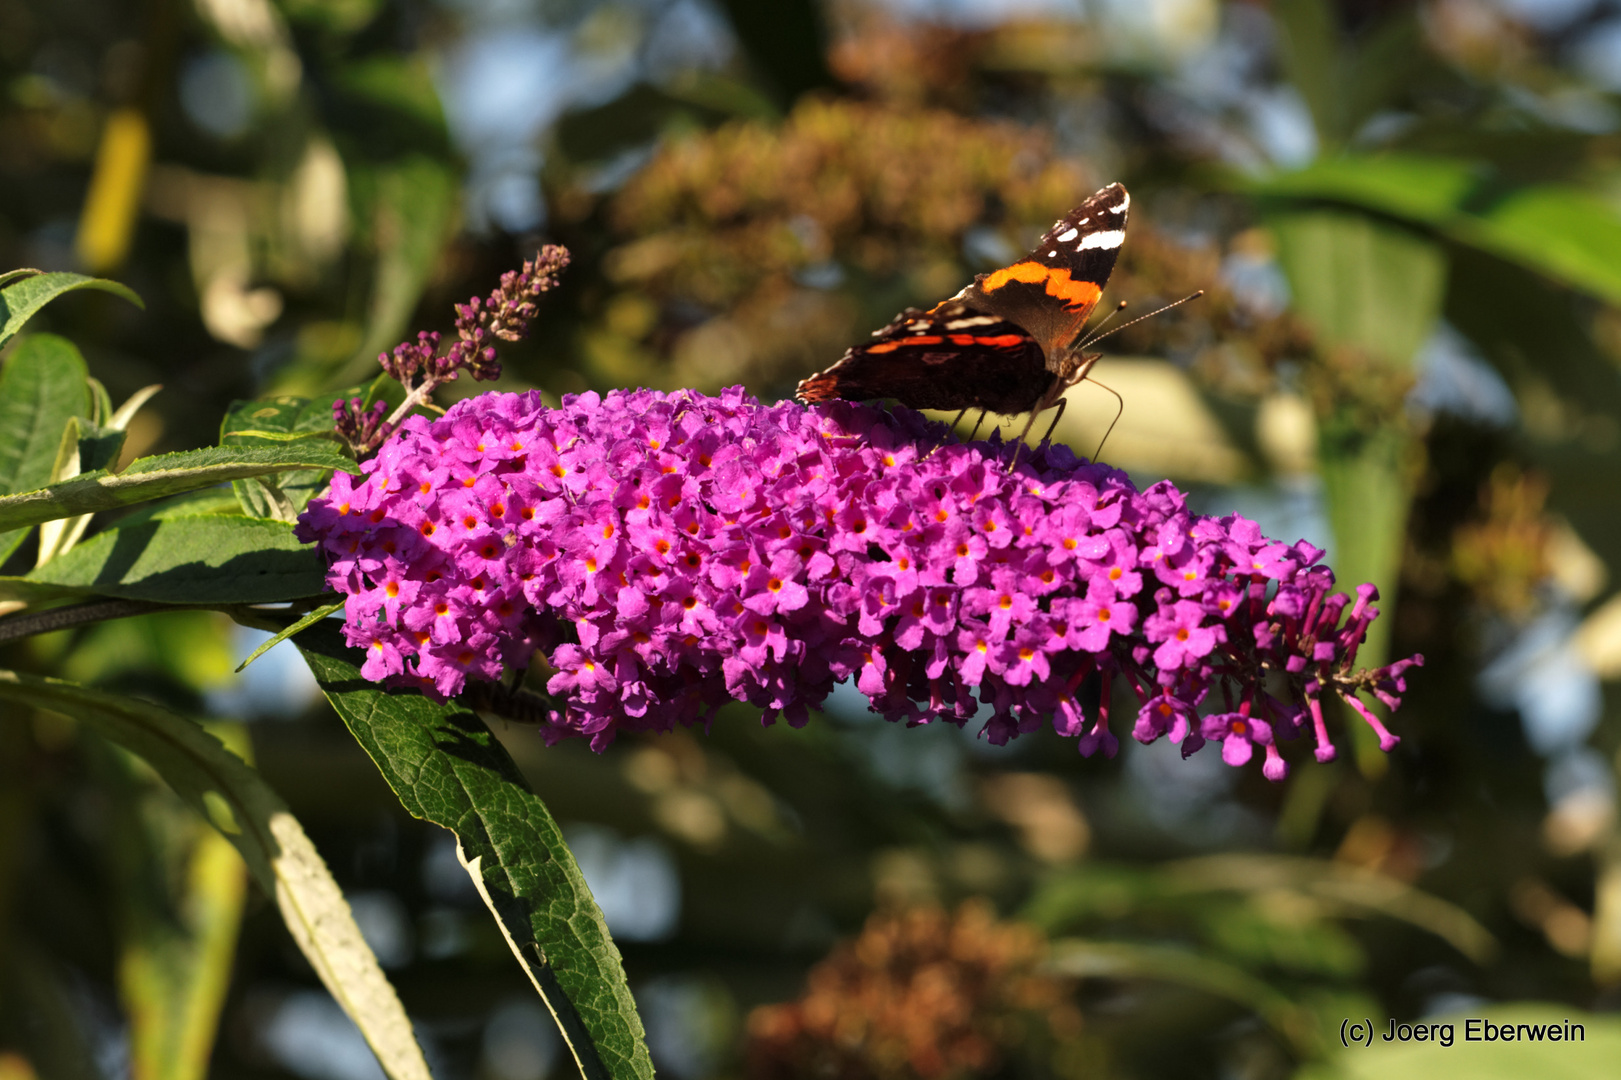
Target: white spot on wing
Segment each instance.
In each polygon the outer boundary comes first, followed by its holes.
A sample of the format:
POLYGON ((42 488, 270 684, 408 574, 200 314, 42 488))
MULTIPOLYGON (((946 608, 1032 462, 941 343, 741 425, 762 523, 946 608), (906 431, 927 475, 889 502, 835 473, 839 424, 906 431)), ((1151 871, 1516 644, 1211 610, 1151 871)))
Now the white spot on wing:
POLYGON ((943 324, 947 330, 959 330, 977 326, 991 325, 1000 321, 999 317, 990 315, 981 315, 953 320, 943 324))
POLYGON ((1122 243, 1125 235, 1123 231, 1095 232, 1085 236, 1076 249, 1082 251, 1090 249, 1111 249, 1118 248, 1122 243))
POLYGON ((1066 243, 1074 239, 1078 234, 1078 228, 1071 228, 1055 238, 1057 242, 1066 243))
POLYGON ((1109 209, 1114 213, 1124 213, 1130 205, 1130 199, 1129 194, 1122 192, 1122 197, 1120 203, 1109 209))

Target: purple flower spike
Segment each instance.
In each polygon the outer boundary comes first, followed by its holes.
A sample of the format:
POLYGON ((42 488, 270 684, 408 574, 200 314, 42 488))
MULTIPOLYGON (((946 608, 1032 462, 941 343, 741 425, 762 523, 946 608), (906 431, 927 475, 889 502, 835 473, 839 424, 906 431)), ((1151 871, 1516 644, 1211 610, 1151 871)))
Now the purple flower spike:
MULTIPOLYGON (((1325 695, 1343 697, 1391 749, 1397 741, 1356 695, 1364 691, 1393 710, 1417 656, 1374 671, 1351 672, 1351 660, 1374 614, 1372 589, 1338 596, 1318 548, 1272 542, 1248 519, 1197 517, 1169 482, 1139 493, 1124 474, 1049 445, 1024 452, 1009 473, 1014 447, 993 441, 962 445, 916 413, 849 404, 764 406, 735 388, 717 397, 639 391, 576 395, 549 410, 536 394, 490 394, 457 403, 440 419, 408 418, 355 479, 341 473, 301 519, 297 535, 322 546, 332 586, 347 595, 347 638, 367 651, 366 677, 445 698, 544 656, 559 706, 540 719, 546 737, 585 736, 600 750, 622 731, 657 731, 706 722, 728 701, 746 701, 797 726, 846 678, 890 721, 964 723, 989 707, 983 733, 995 743, 1046 725, 1078 741, 1082 754, 1117 751, 1108 716, 1111 687, 1123 680, 1140 701, 1132 734, 1144 743, 1168 736, 1190 754, 1212 739, 1230 765, 1261 758, 1264 776, 1279 781, 1288 771, 1277 746, 1310 726, 1320 762, 1335 757, 1321 707, 1325 695), (1101 708, 1084 715, 1079 688, 1090 678, 1102 682, 1101 708), (1218 688, 1229 711, 1199 710, 1218 688)), ((520 281, 465 317, 470 325, 500 326, 527 316, 520 281)))

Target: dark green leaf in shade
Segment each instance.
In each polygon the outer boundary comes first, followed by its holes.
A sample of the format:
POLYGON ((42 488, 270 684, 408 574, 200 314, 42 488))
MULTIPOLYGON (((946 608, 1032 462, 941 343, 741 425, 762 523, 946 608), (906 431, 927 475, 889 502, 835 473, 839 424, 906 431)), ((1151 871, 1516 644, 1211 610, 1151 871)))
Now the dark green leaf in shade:
POLYGON ((14 279, 0 290, 0 347, 10 340, 32 316, 52 300, 68 292, 86 288, 104 291, 117 295, 144 309, 144 304, 132 290, 117 282, 74 273, 57 272, 37 274, 14 279))
POLYGON ((297 542, 288 523, 224 516, 190 516, 106 530, 27 575, 30 582, 76 589, 83 594, 186 604, 270 603, 320 595, 325 589, 325 570, 314 548, 297 542))
POLYGON ((455 704, 436 705, 415 691, 383 689, 360 676, 357 651, 345 647, 338 628, 322 621, 294 638, 326 694, 409 812, 455 832, 465 861, 481 870, 481 885, 513 949, 554 1012, 587 1077, 650 1078, 653 1073, 619 954, 600 912, 545 804, 531 791, 508 754, 476 714, 455 704))
POLYGON ((0 529, 19 527, 77 514, 103 511, 244 478, 299 468, 360 472, 359 466, 327 442, 310 440, 278 446, 242 448, 212 448, 161 455, 135 460, 123 473, 112 475, 102 472, 83 475, 57 485, 0 498, 0 529))

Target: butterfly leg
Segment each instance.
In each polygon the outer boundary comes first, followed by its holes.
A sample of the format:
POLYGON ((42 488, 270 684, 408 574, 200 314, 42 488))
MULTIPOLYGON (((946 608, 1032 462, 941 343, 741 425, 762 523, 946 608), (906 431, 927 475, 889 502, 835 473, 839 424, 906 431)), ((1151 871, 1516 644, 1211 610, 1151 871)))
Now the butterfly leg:
POLYGON ((1007 472, 1011 473, 1015 468, 1019 458, 1020 452, 1026 445, 1026 438, 1041 410, 1031 410, 1026 424, 1014 444, 1015 448, 1014 454, 1007 467, 1007 472))
MULTIPOLYGON (((971 406, 963 408, 950 423, 949 428, 953 434, 956 432, 957 427, 965 416, 971 406)), ((920 460, 926 460, 945 444, 941 443, 928 451, 920 460)))
POLYGON ((982 425, 988 410, 982 408, 981 412, 972 431, 965 443, 972 443, 982 425))
POLYGON ((1067 398, 1061 396, 1057 403, 1057 408, 1054 417, 1041 441, 1043 445, 1049 442, 1064 411, 1067 404, 1067 398))

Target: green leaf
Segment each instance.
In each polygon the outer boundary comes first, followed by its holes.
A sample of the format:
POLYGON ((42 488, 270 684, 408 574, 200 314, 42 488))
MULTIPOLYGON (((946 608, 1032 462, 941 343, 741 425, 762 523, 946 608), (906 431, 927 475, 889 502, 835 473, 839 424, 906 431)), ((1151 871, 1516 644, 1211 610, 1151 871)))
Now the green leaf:
POLYGON ((377 181, 377 198, 374 226, 378 255, 366 335, 360 348, 340 376, 345 383, 365 378, 376 371, 376 357, 401 341, 431 273, 436 267, 451 226, 460 184, 443 164, 425 157, 414 157, 382 169, 377 181))
POLYGON ((355 923, 346 900, 296 818, 258 774, 197 723, 145 701, 92 690, 69 682, 0 670, 0 698, 74 717, 145 760, 174 791, 234 844, 264 891, 275 898, 290 932, 330 992, 359 1027, 389 1075, 397 1080, 431 1080, 408 1017, 355 923))
POLYGON ((1508 185, 1482 166, 1465 160, 1404 155, 1383 155, 1374 157, 1347 156, 1320 160, 1300 171, 1275 176, 1248 186, 1256 195, 1350 203, 1432 228, 1446 237, 1512 261, 1612 303, 1621 303, 1621 213, 1611 204, 1582 189, 1564 184, 1508 185))
POLYGON ((1378 915, 1403 921, 1440 937, 1476 963, 1487 964, 1496 956, 1497 942, 1490 932, 1463 909, 1385 874, 1332 861, 1297 857, 1260 855, 1224 855, 1191 859, 1171 864, 1164 869, 1169 886, 1185 893, 1224 891, 1251 893, 1283 889, 1295 890, 1348 912, 1363 915, 1378 915))
POLYGON ((421 57, 397 57, 384 54, 351 60, 342 67, 339 77, 342 88, 349 94, 403 115, 409 116, 427 128, 443 129, 445 122, 442 106, 434 87, 434 80, 421 57))
MULTIPOLYGON (((1371 363, 1397 370, 1412 369, 1417 352, 1435 329, 1441 313, 1448 262, 1439 242, 1409 228, 1349 209, 1280 209, 1269 215, 1296 307, 1326 345, 1361 349, 1371 363)), ((1414 437, 1398 404, 1379 402, 1384 411, 1371 414, 1362 402, 1349 402, 1319 421, 1319 460, 1335 542, 1334 566, 1346 586, 1372 581, 1386 598, 1395 596, 1413 485, 1414 437)), ((1359 662, 1373 667, 1383 662, 1391 620, 1375 621, 1359 653, 1359 662)), ((1365 770, 1381 770, 1385 764, 1369 728, 1353 725, 1358 764, 1365 770)), ((1381 373, 1372 371, 1369 378, 1376 386, 1381 373)))
MULTIPOLYGON (((1335 540, 1334 567, 1346 590, 1366 581, 1374 584, 1387 605, 1396 598, 1406 527, 1417 477, 1413 465, 1418 459, 1414 434, 1393 424, 1370 431, 1350 416, 1336 414, 1319 420, 1318 456, 1328 516, 1335 540)), ((1386 618, 1373 621, 1358 652, 1358 664, 1371 667, 1385 662, 1393 619, 1386 618)), ((1361 766, 1384 761, 1369 728, 1360 723, 1352 726, 1361 766)))
MULTIPOLYGON (((99 427, 92 421, 76 417, 69 420, 64 432, 50 480, 51 484, 58 484, 90 471, 100 471, 115 463, 124 443, 125 436, 122 430, 99 427)), ((65 553, 75 546, 88 526, 92 515, 83 514, 42 523, 39 528, 37 566, 65 553)))
POLYGON ((117 527, 124 528, 156 521, 189 517, 212 516, 242 517, 241 509, 233 493, 228 488, 218 487, 198 490, 139 507, 118 519, 117 527))
MULTIPOLYGON (((334 432, 333 401, 367 396, 369 387, 357 386, 311 399, 287 395, 258 400, 233 402, 221 424, 221 446, 276 446, 297 440, 328 439, 335 450, 339 446, 334 432)), ((319 470, 299 470, 254 480, 233 481, 233 490, 248 516, 290 521, 303 511, 310 499, 326 486, 327 474, 319 470)), ((393 382, 402 397, 405 391, 393 382)))
POLYGON ((49 604, 60 601, 83 600, 87 595, 86 591, 76 587, 56 585, 33 581, 25 577, 0 576, 0 602, 17 602, 27 605, 49 604))
MULTIPOLYGON (((73 417, 88 417, 90 406, 85 362, 76 347, 65 338, 40 333, 20 341, 0 370, 0 496, 37 489, 48 484, 64 430, 73 417)), ((17 528, 0 532, 0 563, 4 562, 26 538, 25 530, 17 528)))
POLYGON ((1052 970, 1075 978, 1150 979, 1189 987, 1237 1002, 1248 1008, 1285 1037, 1302 1057, 1314 1056, 1322 1041, 1313 1015, 1284 994, 1240 968, 1181 948, 1076 939, 1062 939, 1052 942, 1049 963, 1052 970))
POLYGON ((121 474, 92 473, 43 489, 0 498, 0 529, 13 528, 78 514, 103 511, 244 478, 277 473, 292 468, 339 470, 358 474, 361 467, 326 443, 300 442, 285 446, 240 448, 223 447, 181 452, 139 459, 121 474))
POLYGON ((1493 202, 1478 218, 1465 218, 1447 230, 1459 239, 1615 303, 1621 302, 1621 217, 1613 207, 1579 188, 1549 184, 1518 189, 1493 202))
POLYGON ((0 347, 10 340, 32 316, 50 301, 68 292, 87 288, 100 290, 122 297, 144 310, 144 305, 138 295, 120 283, 73 273, 58 272, 37 274, 15 280, 0 289, 0 347))
MULTIPOLYGON (((136 760, 120 753, 112 792, 118 800, 110 825, 114 834, 107 847, 114 880, 113 895, 119 914, 120 953, 117 967, 120 996, 129 1022, 130 1074, 153 1080, 205 1080, 236 951, 248 877, 244 861, 232 844, 190 810, 146 768, 133 768, 136 760)), ((219 725, 214 733, 232 740, 240 756, 248 751, 246 730, 240 725, 219 725)))
POLYGON ((438 705, 411 690, 386 690, 361 677, 358 652, 344 646, 339 630, 324 621, 294 639, 327 696, 409 812, 457 834, 461 856, 506 936, 510 946, 552 1011, 587 1077, 651 1078, 652 1069, 618 950, 558 828, 542 801, 531 791, 503 747, 477 715, 454 704, 438 705))
POLYGON ((287 523, 227 516, 190 516, 107 530, 26 576, 30 582, 73 588, 87 594, 185 604, 269 603, 319 595, 325 591, 325 569, 314 548, 297 541, 287 523))
POLYGON ((1295 308, 1327 344, 1356 346, 1399 368, 1407 368, 1435 327, 1444 294, 1447 261, 1439 244, 1410 229, 1380 221, 1367 214, 1335 209, 1277 211, 1267 218, 1278 240, 1280 262, 1288 278, 1295 308))
POLYGON ((1331 145, 1342 142, 1346 134, 1346 97, 1344 93, 1343 63, 1336 24, 1337 12, 1324 0, 1275 0, 1270 11, 1280 32, 1279 41, 1287 75, 1309 107, 1319 139, 1331 145))
POLYGON ((314 624, 344 609, 346 601, 340 600, 335 602, 313 609, 296 622, 276 633, 257 648, 235 668, 235 673, 239 674, 257 658, 281 642, 314 624))
POLYGON ((1297 199, 1322 199, 1353 204, 1417 222, 1436 226, 1451 218, 1490 175, 1481 165, 1460 159, 1394 154, 1362 157, 1347 155, 1319 159, 1301 170, 1277 174, 1247 184, 1249 191, 1265 197, 1287 197, 1297 199))

